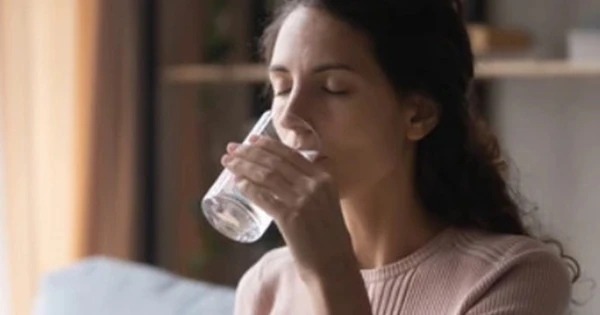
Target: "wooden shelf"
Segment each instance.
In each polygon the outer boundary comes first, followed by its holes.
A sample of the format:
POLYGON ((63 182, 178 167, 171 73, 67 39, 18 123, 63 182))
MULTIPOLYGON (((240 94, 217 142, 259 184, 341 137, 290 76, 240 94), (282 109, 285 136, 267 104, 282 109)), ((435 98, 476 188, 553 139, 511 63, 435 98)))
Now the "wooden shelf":
POLYGON ((200 64, 192 64, 188 65, 171 66, 166 68, 163 72, 163 79, 168 83, 256 83, 260 83, 264 82, 268 79, 267 70, 265 66, 261 64, 242 64, 222 65, 200 64))
POLYGON ((477 56, 481 56, 492 53, 503 53, 520 52, 528 49, 531 45, 531 39, 529 35, 523 31, 508 29, 497 28, 481 24, 470 24, 468 27, 468 31, 473 52, 477 56))
POLYGON ((600 60, 595 62, 583 62, 560 60, 491 60, 487 61, 481 61, 476 64, 476 75, 478 79, 524 78, 545 78, 549 79, 554 78, 600 77, 600 60))
MULTIPOLYGON (((573 77, 600 77, 600 62, 575 62, 560 60, 491 60, 487 61, 479 61, 476 66, 476 75, 478 79, 525 78, 550 78, 573 77)), ((225 83, 261 83, 267 81, 267 72, 264 65, 256 64, 222 65, 197 65, 184 65, 168 67, 163 73, 163 79, 166 83, 175 84, 225 83)))

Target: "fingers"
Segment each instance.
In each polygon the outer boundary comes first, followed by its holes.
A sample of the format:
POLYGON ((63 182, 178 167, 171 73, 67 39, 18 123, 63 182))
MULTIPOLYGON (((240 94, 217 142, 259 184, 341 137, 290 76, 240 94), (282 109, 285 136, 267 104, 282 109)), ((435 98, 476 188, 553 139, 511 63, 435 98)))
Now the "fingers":
POLYGON ((276 156, 280 157, 284 161, 288 162, 301 172, 307 175, 312 175, 314 171, 314 165, 294 149, 291 148, 278 141, 275 140, 268 137, 260 136, 256 136, 249 138, 252 145, 260 148, 271 153, 276 156))
MULTIPOLYGON (((289 200, 285 200, 276 195, 272 189, 255 182, 248 178, 240 176, 236 176, 235 181, 237 189, 247 198, 264 211, 276 221, 289 211, 288 204, 289 200)), ((296 197, 293 196, 287 196, 292 200, 296 197)))
POLYGON ((314 165, 297 152, 281 143, 266 137, 254 137, 249 145, 229 144, 227 148, 227 153, 222 160, 222 164, 236 176, 239 190, 260 207, 269 207, 275 211, 281 211, 280 207, 293 208, 308 194, 315 188, 314 182, 318 180, 320 172, 314 165))
POLYGON ((243 157, 227 155, 223 159, 223 165, 239 179, 246 179, 269 190, 269 194, 281 200, 290 200, 296 197, 295 190, 291 183, 283 178, 280 172, 276 169, 263 166, 243 157))
POLYGON ((228 145, 228 152, 230 156, 250 161, 264 168, 265 175, 269 177, 274 176, 279 176, 289 184, 292 188, 294 185, 303 174, 300 170, 291 163, 287 161, 282 157, 265 150, 261 147, 253 145, 228 145))

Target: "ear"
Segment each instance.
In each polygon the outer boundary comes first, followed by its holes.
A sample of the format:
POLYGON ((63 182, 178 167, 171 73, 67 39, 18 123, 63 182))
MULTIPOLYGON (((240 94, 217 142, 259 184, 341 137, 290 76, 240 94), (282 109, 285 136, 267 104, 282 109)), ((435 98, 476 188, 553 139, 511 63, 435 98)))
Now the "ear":
POLYGON ((408 140, 418 141, 426 137, 438 124, 441 114, 441 109, 439 105, 431 99, 432 98, 414 94, 416 95, 409 96, 405 103, 406 109, 406 136, 408 140))

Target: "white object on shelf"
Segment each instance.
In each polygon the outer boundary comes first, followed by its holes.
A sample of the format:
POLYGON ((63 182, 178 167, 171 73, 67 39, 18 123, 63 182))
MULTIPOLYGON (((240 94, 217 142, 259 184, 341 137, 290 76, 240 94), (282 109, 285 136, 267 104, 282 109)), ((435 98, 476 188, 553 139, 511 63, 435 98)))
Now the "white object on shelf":
POLYGON ((568 47, 570 60, 575 61, 600 61, 600 28, 594 29, 593 27, 588 29, 575 29, 571 30, 568 36, 568 47))

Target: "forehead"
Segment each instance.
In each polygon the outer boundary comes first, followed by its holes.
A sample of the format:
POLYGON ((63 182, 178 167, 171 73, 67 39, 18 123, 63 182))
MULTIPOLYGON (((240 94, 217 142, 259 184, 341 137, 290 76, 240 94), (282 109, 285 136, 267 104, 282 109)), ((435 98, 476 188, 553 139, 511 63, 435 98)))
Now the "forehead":
POLYGON ((272 63, 303 67, 309 67, 315 63, 332 62, 342 62, 359 68, 372 58, 369 49, 369 42, 363 34, 349 25, 320 9, 303 7, 298 7, 287 17, 279 31, 272 56, 272 63))

